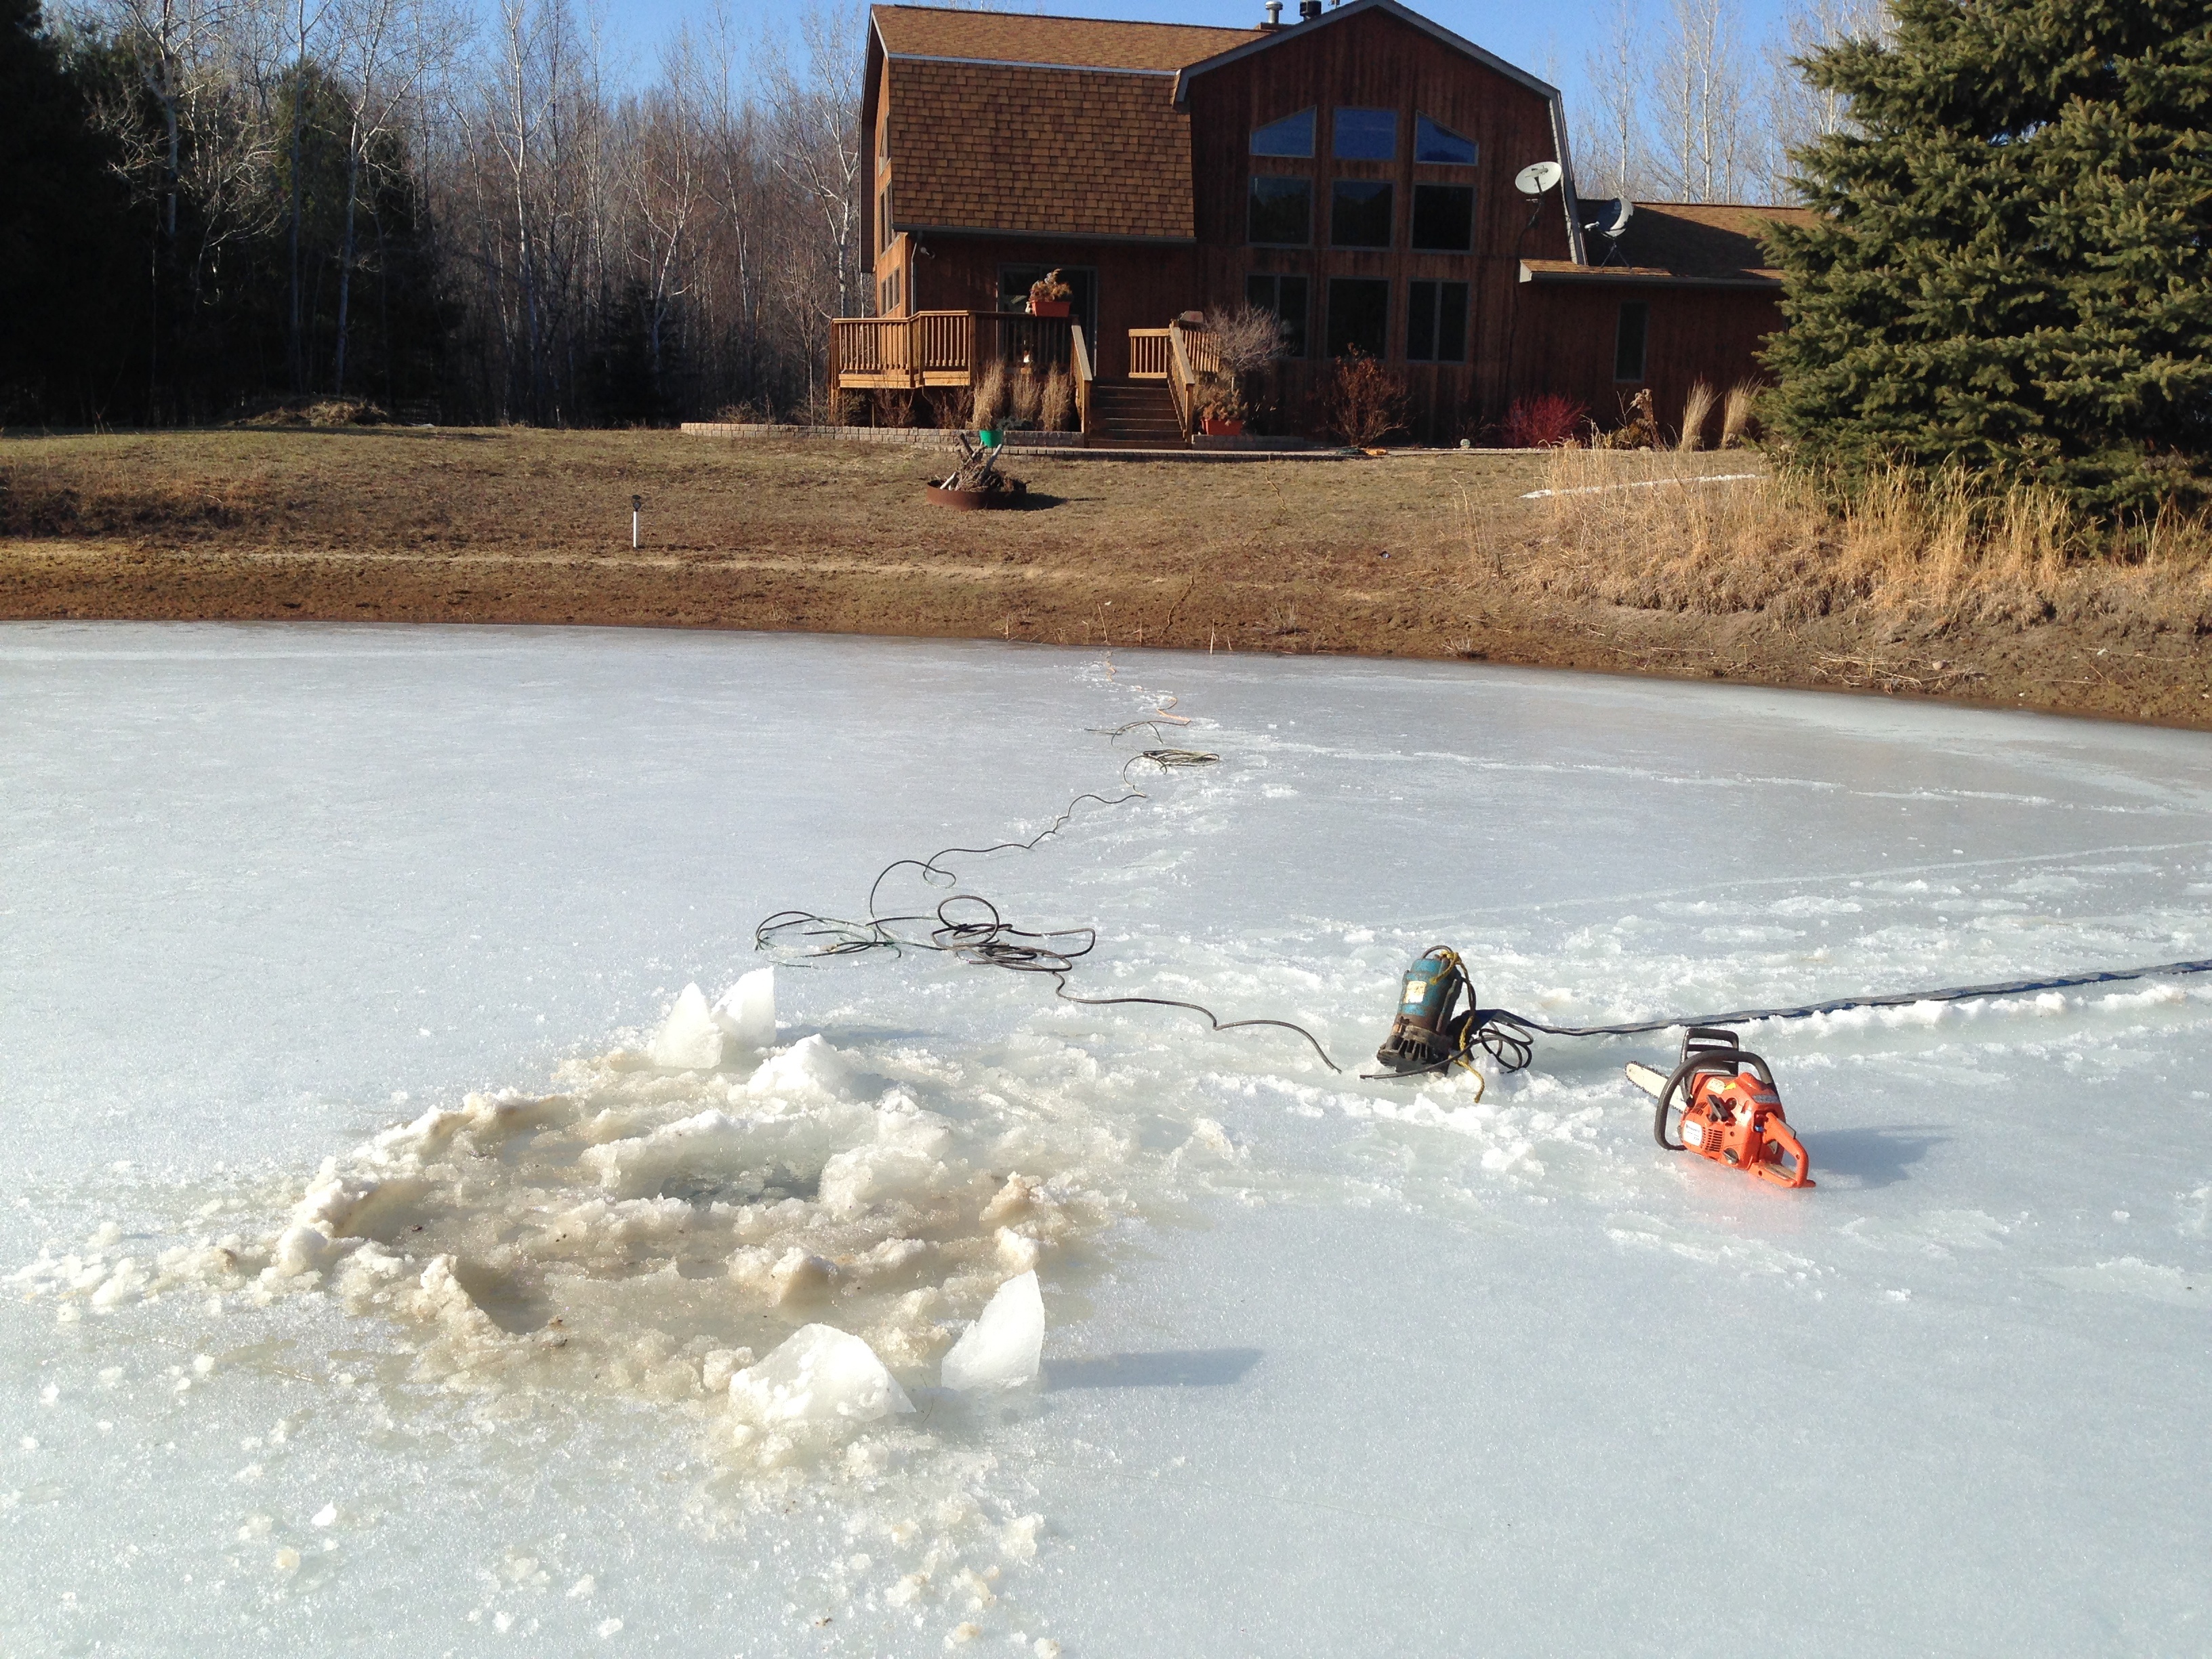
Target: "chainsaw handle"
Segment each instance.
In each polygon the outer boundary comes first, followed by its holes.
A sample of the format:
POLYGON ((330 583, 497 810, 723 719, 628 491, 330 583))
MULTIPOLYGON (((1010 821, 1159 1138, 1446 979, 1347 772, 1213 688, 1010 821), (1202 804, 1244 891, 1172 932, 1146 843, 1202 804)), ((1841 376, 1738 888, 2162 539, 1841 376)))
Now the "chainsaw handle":
POLYGON ((1769 1116, 1760 1130, 1764 1139, 1771 1146, 1779 1144, 1795 1159, 1795 1171, 1784 1171, 1771 1155, 1755 1165, 1752 1172, 1761 1179, 1779 1186, 1795 1188, 1815 1185, 1810 1176, 1809 1160, 1803 1146, 1778 1112, 1769 1116))
POLYGON ((1698 1076, 1706 1074, 1733 1078, 1747 1066, 1771 1091, 1777 1089, 1771 1069, 1762 1057, 1748 1051, 1731 1048, 1725 1051, 1714 1047, 1687 1053, 1658 1094, 1654 1119, 1654 1139, 1662 1149, 1675 1151, 1687 1150, 1681 1142, 1668 1139, 1668 1116, 1678 1093, 1698 1076))
POLYGON ((1735 1051, 1723 1052, 1711 1050, 1691 1053, 1678 1065, 1658 1095, 1654 1118, 1654 1137, 1660 1147, 1671 1151, 1687 1150, 1682 1142, 1668 1139, 1668 1115, 1676 1103, 1676 1096, 1698 1075, 1706 1073, 1733 1078, 1739 1069, 1735 1062, 1749 1057, 1735 1051))

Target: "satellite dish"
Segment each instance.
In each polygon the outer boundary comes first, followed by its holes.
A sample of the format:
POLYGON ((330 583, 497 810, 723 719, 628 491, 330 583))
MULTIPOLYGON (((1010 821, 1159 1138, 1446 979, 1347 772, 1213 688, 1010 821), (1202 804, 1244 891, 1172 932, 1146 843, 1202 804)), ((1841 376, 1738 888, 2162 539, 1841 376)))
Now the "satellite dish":
POLYGON ((1541 195, 1559 183, 1564 172, 1558 161, 1540 161, 1525 167, 1515 177, 1515 188, 1525 197, 1533 198, 1541 195))
POLYGON ((1625 231, 1634 212, 1634 204, 1626 198, 1614 198, 1599 204, 1595 217, 1584 221, 1583 229, 1616 241, 1625 231))

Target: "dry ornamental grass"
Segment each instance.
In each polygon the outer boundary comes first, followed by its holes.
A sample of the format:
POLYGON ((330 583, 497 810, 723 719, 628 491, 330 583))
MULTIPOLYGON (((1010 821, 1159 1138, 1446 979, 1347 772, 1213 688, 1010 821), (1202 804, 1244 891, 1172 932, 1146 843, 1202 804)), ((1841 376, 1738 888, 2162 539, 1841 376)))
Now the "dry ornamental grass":
POLYGON ((1478 562, 1530 597, 1721 617, 1755 611, 1783 623, 1850 615, 1945 625, 2024 625, 2112 617, 2198 635, 2212 629, 2212 524, 2172 511, 2153 522, 2108 530, 2087 523, 2051 492, 2024 488, 1987 496, 1955 472, 1925 489, 1894 472, 1840 506, 1826 499, 1810 480, 1774 472, 1755 451, 1709 458, 1666 451, 1624 453, 1567 449, 1552 454, 1537 537, 1508 517, 1469 520, 1478 562), (1756 477, 1711 483, 1712 474, 1758 473, 1756 477))

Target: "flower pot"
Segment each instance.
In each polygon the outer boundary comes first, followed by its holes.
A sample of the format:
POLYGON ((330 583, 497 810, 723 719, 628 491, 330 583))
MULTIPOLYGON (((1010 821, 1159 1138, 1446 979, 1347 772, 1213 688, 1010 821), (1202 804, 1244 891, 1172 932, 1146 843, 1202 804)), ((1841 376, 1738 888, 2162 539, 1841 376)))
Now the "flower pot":
POLYGON ((979 428, 977 432, 977 440, 980 446, 987 448, 1000 444, 1003 434, 1001 429, 994 428, 979 428))
POLYGON ((1242 436, 1245 428, 1245 422, 1243 419, 1231 420, 1208 416, 1201 418, 1201 428, 1204 434, 1209 436, 1242 436))
POLYGON ((1030 313, 1034 317, 1066 319, 1072 317, 1072 300, 1039 300, 1032 298, 1029 302, 1030 313))

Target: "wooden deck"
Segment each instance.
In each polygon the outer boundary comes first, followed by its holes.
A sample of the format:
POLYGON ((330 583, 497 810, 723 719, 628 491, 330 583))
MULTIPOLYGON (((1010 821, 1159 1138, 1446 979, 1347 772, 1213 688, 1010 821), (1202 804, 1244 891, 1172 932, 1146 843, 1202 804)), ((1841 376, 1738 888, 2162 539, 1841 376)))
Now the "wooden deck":
MULTIPOLYGON (((1067 319, 1035 317, 1025 313, 936 311, 901 317, 835 319, 832 323, 832 380, 838 391, 919 391, 969 387, 981 369, 995 362, 1006 370, 1066 370, 1073 379, 1079 431, 1094 431, 1095 355, 1080 326, 1067 319)), ((1201 327, 1179 320, 1165 328, 1129 330, 1131 380, 1164 380, 1185 440, 1198 425, 1198 383, 1219 367, 1211 334, 1201 327)))
POLYGON ((1079 328, 1068 319, 1032 317, 1024 313, 923 312, 907 318, 836 319, 832 325, 832 371, 839 390, 907 390, 968 386, 979 368, 995 361, 1007 368, 1071 368, 1079 362, 1079 328))

